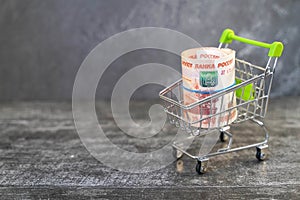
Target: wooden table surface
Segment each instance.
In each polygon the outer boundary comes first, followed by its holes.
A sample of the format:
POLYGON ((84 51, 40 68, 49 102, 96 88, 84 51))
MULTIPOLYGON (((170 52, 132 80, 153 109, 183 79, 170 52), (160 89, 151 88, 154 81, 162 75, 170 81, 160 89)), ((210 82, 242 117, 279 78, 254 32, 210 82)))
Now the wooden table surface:
MULTIPOLYGON (((109 168, 91 156, 82 143, 75 129, 72 114, 71 103, 43 103, 35 102, 1 103, 0 108, 0 199, 87 199, 91 198, 104 199, 162 199, 166 198, 175 199, 242 199, 300 199, 300 97, 289 97, 280 99, 271 99, 268 113, 265 121, 270 131, 269 158, 263 162, 258 162, 255 157, 255 149, 237 152, 212 158, 209 164, 208 174, 198 175, 195 171, 195 161, 185 156, 181 159, 159 170, 146 173, 128 173, 109 168)), ((107 115, 101 115, 100 123, 106 124, 105 131, 108 137, 118 139, 113 141, 123 148, 131 148, 137 151, 144 151, 155 147, 155 145, 132 140, 128 142, 127 136, 120 131, 116 126, 109 111, 108 103, 99 102, 96 107, 107 115)), ((257 137, 258 129, 247 122, 234 130, 234 144, 245 144, 262 138, 257 137)), ((141 114, 148 106, 149 102, 137 102, 131 110, 137 120, 148 120, 141 114)), ((192 146, 191 151, 196 151, 198 146, 192 146)), ((159 142, 165 140, 160 138, 159 142)))

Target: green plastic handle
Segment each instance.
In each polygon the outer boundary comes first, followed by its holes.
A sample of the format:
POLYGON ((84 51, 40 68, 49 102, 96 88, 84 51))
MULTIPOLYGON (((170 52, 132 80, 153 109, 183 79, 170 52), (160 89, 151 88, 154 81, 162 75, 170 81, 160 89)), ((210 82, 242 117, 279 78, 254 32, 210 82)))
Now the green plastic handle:
POLYGON ((219 42, 222 43, 228 44, 232 42, 232 40, 240 41, 241 42, 252 45, 265 48, 268 48, 269 50, 268 56, 271 57, 280 57, 282 54, 284 47, 282 43, 276 41, 271 44, 254 40, 249 39, 245 38, 235 35, 234 31, 230 29, 225 29, 222 34, 220 38, 219 42))

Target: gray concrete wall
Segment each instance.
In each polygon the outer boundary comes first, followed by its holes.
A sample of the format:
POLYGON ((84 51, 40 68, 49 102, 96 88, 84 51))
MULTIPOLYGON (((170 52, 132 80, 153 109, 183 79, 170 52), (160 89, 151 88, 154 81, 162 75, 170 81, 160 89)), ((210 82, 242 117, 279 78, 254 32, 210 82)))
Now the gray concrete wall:
MULTIPOLYGON (((280 59, 272 93, 273 96, 294 95, 300 95, 300 60, 299 19, 300 1, 292 0, 255 0, 247 1, 225 0, 153 0, 149 1, 135 0, 47 0, 0 0, 0 100, 70 100, 75 76, 80 64, 87 55, 98 43, 119 32, 129 29, 138 27, 153 26, 169 28, 185 33, 206 46, 216 46, 220 33, 224 28, 229 27, 235 30, 241 35, 269 42, 276 40, 283 41, 286 47, 282 59, 280 59)), ((122 74, 136 65, 149 62, 159 62, 173 66, 176 70, 180 70, 179 57, 168 53, 155 50, 145 50, 131 53, 120 58, 113 63, 107 71, 104 79, 101 79, 97 96, 101 98, 110 98, 113 86, 122 74), (138 61, 132 61, 133 57, 139 57, 138 61)), ((264 63, 266 57, 258 52, 256 48, 248 48, 239 44, 239 56, 264 63)), ((134 95, 139 98, 157 98, 156 92, 162 88, 148 86, 140 89, 141 95, 134 95)))

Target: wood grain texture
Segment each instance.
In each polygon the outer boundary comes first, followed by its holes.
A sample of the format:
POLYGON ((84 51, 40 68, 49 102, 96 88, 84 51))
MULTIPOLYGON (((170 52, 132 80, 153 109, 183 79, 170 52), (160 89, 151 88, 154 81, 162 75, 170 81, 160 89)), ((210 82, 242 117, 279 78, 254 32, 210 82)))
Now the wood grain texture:
MULTIPOLYGON (((208 173, 199 177, 195 171, 195 161, 185 157, 158 171, 136 174, 121 172, 107 167, 92 157, 82 144, 75 130, 70 103, 2 103, 0 109, 0 191, 1 199, 59 199, 63 198, 82 199, 92 198, 113 199, 161 199, 165 198, 176 199, 193 199, 198 198, 221 199, 262 199, 266 198, 281 199, 299 199, 300 191, 300 149, 299 145, 300 135, 300 97, 295 97, 275 100, 271 101, 266 121, 271 135, 270 140, 269 159, 264 162, 258 162, 255 157, 255 149, 248 150, 216 157, 210 160, 208 173)), ((106 114, 99 117, 100 124, 105 124, 104 129, 107 135, 114 143, 123 148, 138 152, 145 152, 159 148, 155 145, 163 145, 170 136, 163 135, 158 139, 153 139, 150 144, 137 140, 127 140, 126 136, 116 126, 109 111, 109 106, 104 102, 99 102, 96 107, 100 111, 106 114)), ((234 143, 241 145, 257 140, 257 129, 250 124, 246 123, 234 130, 234 143)), ((149 106, 149 102, 135 102, 136 107, 131 108, 133 117, 142 121, 146 119, 143 113, 149 106)), ((197 151, 197 146, 193 145, 190 151, 197 151)), ((173 129, 169 127, 170 135, 173 129)))

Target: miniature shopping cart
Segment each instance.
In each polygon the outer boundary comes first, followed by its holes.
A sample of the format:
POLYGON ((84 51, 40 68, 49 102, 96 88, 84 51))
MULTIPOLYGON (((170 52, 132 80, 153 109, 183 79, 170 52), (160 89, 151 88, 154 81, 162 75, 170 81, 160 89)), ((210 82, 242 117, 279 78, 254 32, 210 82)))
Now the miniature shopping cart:
POLYGON ((197 160, 196 171, 201 174, 206 172, 209 158, 219 155, 233 152, 251 148, 256 148, 256 158, 260 161, 265 160, 269 136, 267 129, 264 125, 263 120, 266 114, 270 91, 278 57, 282 56, 283 44, 280 42, 274 42, 271 44, 248 39, 235 35, 234 31, 227 29, 221 34, 219 49, 225 44, 225 49, 234 40, 248 44, 269 49, 268 56, 269 58, 265 67, 258 66, 246 61, 238 59, 235 60, 235 68, 236 84, 231 87, 196 101, 188 105, 184 104, 183 93, 182 78, 160 92, 160 97, 163 101, 164 105, 164 109, 168 116, 170 123, 180 128, 192 136, 203 136, 211 133, 212 130, 220 132, 220 140, 223 142, 228 141, 226 148, 220 149, 215 152, 211 152, 205 155, 196 156, 189 153, 176 142, 173 143, 174 156, 179 159, 183 154, 197 160), (265 135, 265 139, 258 143, 232 148, 232 140, 233 136, 230 132, 230 125, 250 120, 263 129, 265 135), (214 101, 219 101, 223 102, 224 96, 231 93, 236 95, 232 95, 231 101, 232 107, 214 112, 212 106, 208 107, 210 110, 209 115, 204 115, 202 109, 207 108, 207 105, 212 105, 214 101), (225 124, 215 126, 211 126, 212 120, 227 115, 237 111, 237 118, 233 123, 229 123, 229 119, 225 124), (200 116, 197 120, 188 117, 187 113, 193 110, 197 110, 200 116), (201 128, 203 122, 208 123, 206 128, 201 128))

